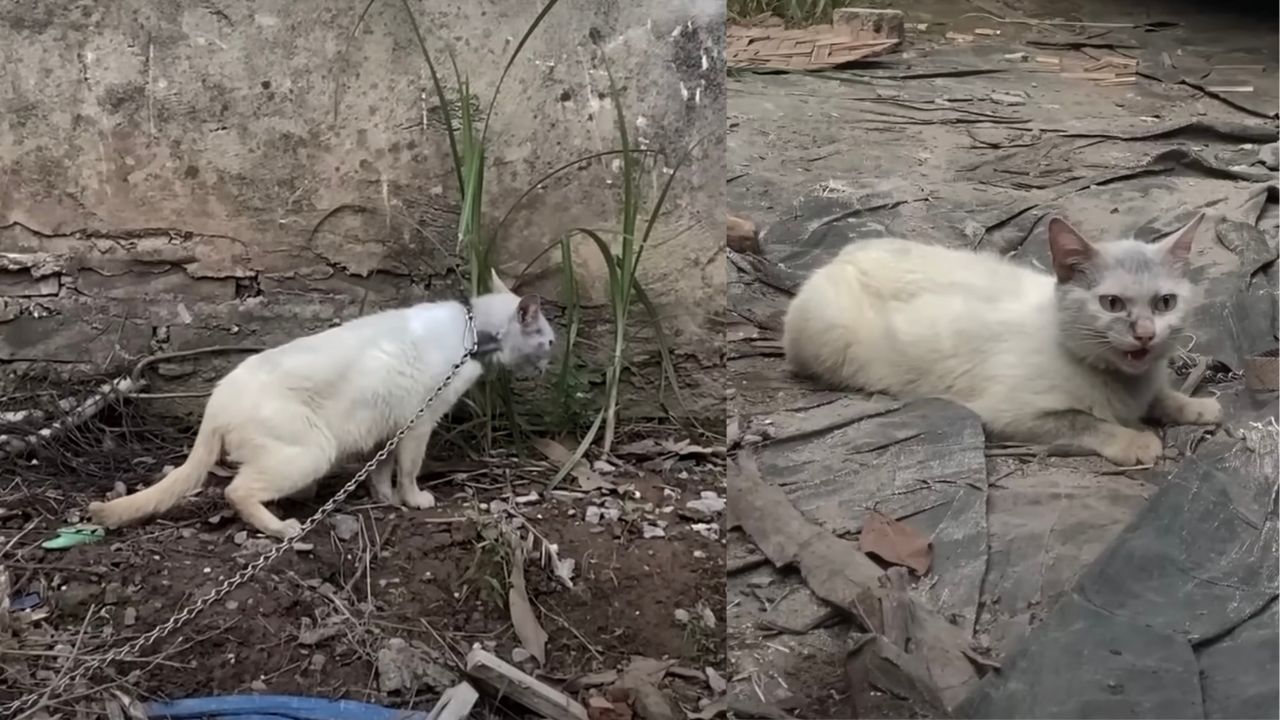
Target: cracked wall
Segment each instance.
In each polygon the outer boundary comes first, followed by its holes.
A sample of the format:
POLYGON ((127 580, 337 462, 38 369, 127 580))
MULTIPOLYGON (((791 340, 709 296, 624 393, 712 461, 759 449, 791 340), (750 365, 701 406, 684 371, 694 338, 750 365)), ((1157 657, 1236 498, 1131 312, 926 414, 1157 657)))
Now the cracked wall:
MULTIPOLYGON (((353 36, 363 2, 219 0, 197 3, 8 2, 0 10, 0 320, 0 364, 36 362, 107 370, 153 351, 219 344, 274 344, 364 312, 446 294, 456 240, 457 200, 440 111, 403 8, 393 0, 378 0, 353 36)), ((646 191, 651 195, 684 148, 703 138, 676 181, 667 215, 647 253, 641 277, 659 306, 699 405, 718 402, 723 301, 723 3, 700 0, 562 1, 550 14, 509 73, 492 121, 486 214, 496 220, 535 179, 575 158, 618 146, 603 55, 622 86, 633 138, 668 155, 646 191)), ((500 269, 511 278, 548 243, 573 226, 616 228, 617 163, 597 159, 548 182, 514 212, 498 240, 500 269)), ((487 100, 507 55, 538 9, 538 3, 418 1, 413 3, 431 48, 442 61, 451 49, 482 100, 487 100)), ((588 301, 605 300, 603 265, 586 250, 578 253, 588 301)), ((546 259, 535 266, 528 287, 556 297, 559 272, 546 259)))

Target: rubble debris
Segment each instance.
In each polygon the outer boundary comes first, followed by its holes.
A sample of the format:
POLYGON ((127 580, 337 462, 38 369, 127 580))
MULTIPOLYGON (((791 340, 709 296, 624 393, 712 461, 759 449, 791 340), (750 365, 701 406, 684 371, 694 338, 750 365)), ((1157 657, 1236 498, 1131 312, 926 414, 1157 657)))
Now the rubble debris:
POLYGON ((396 636, 387 640, 377 654, 376 661, 379 688, 382 693, 404 692, 411 695, 424 687, 436 688, 451 687, 459 682, 460 678, 445 662, 442 656, 419 642, 410 642, 396 636))
POLYGON ((699 499, 690 501, 686 503, 686 507, 709 515, 713 515, 722 512, 726 506, 726 500, 713 491, 701 491, 699 499))
POLYGON ((492 692, 515 702, 551 720, 589 720, 587 709, 571 697, 543 682, 534 678, 502 660, 477 645, 466 656, 466 672, 474 679, 492 692))
POLYGON ((342 541, 350 540, 360 532, 361 524, 360 519, 353 515, 341 513, 334 513, 327 518, 328 523, 330 524, 335 535, 342 541))
POLYGON ((844 7, 834 9, 832 13, 832 23, 834 27, 851 30, 858 38, 881 38, 901 41, 904 36, 904 13, 899 10, 844 7))

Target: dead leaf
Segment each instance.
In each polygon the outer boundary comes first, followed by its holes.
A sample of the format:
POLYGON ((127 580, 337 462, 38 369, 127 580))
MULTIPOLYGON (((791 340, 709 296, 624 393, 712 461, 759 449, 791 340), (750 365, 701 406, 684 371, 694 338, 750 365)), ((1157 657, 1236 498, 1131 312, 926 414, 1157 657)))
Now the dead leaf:
MULTIPOLYGON (((573 466, 569 472, 578 480, 579 487, 584 491, 589 492, 596 490, 616 490, 616 486, 591 469, 581 458, 573 466)), ((534 446, 550 460, 561 467, 570 461, 573 455, 571 451, 559 442, 546 438, 538 438, 533 441, 534 446)))
POLYGON ((587 698, 586 706, 589 720, 631 720, 633 714, 630 707, 624 702, 615 702, 602 696, 597 695, 587 698))
POLYGON ((673 660, 657 660, 643 656, 633 655, 628 664, 622 671, 621 676, 617 685, 626 688, 633 688, 643 685, 658 685, 671 667, 677 663, 673 660))
POLYGON ((727 682, 713 667, 706 667, 705 670, 707 683, 711 690, 717 694, 724 694, 727 690, 727 682))
POLYGON ((524 549, 522 544, 517 542, 513 544, 513 557, 509 580, 509 611, 514 630, 522 645, 541 665, 545 665, 545 647, 548 636, 536 618, 528 598, 523 570, 524 560, 524 549))
POLYGON ((617 670, 607 670, 588 674, 571 679, 564 686, 565 691, 571 693, 576 693, 584 689, 603 686, 616 682, 619 676, 617 670))
POLYGON ((728 704, 725 698, 720 699, 710 702, 697 713, 691 713, 687 716, 692 720, 710 720, 720 715, 725 714, 728 710, 728 704))
POLYGON ((922 577, 928 572, 932 556, 930 539, 914 528, 878 512, 872 512, 864 520, 859 540, 860 547, 866 554, 876 556, 885 562, 909 568, 922 577))

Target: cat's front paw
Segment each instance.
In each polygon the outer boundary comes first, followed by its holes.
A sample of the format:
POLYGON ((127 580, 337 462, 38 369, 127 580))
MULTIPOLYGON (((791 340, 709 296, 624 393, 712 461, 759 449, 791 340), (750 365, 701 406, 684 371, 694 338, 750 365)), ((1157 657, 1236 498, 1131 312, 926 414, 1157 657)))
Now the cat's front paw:
POLYGON ((1220 424, 1223 418, 1223 411, 1220 403, 1216 398, 1202 397, 1200 398, 1187 398, 1182 404, 1178 411, 1176 421, 1181 424, 1202 425, 1215 425, 1220 424))
POLYGON ((404 504, 409 507, 417 509, 427 509, 435 506, 436 502, 432 492, 420 490, 405 492, 402 497, 404 504))
POLYGON ((1153 433, 1146 431, 1135 431, 1126 429, 1122 432, 1118 432, 1100 445, 1098 451, 1100 455, 1114 464, 1125 467, 1154 464, 1163 452, 1163 444, 1160 438, 1153 433))
POLYGON ((297 519, 286 519, 269 528, 259 528, 265 534, 282 540, 286 540, 300 535, 302 531, 302 525, 297 519))

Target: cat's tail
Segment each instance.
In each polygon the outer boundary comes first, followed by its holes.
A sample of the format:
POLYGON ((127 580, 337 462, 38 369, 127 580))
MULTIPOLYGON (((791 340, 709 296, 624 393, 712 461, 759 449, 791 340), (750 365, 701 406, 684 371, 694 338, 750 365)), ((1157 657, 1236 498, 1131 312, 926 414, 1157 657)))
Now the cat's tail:
POLYGON ((164 511, 176 504, 180 499, 203 485, 209 470, 218 460, 222 450, 222 433, 214 424, 207 421, 201 424, 191 451, 184 463, 169 473, 157 483, 140 491, 105 503, 99 502, 90 503, 88 510, 95 523, 108 528, 114 528, 129 524, 164 511))

